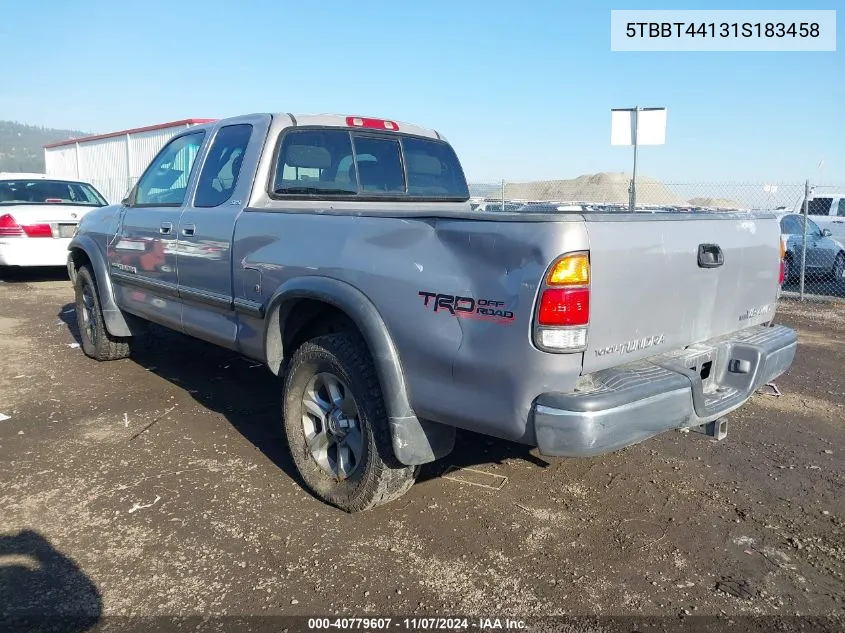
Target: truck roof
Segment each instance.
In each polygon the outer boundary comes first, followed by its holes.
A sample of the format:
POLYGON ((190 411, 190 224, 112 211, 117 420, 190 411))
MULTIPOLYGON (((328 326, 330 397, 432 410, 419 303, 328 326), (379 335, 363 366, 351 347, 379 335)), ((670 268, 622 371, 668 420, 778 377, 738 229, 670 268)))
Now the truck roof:
POLYGON ((388 119, 359 115, 348 115, 327 113, 323 114, 305 113, 301 114, 278 112, 276 113, 255 113, 248 115, 238 115, 196 126, 192 129, 227 125, 247 116, 261 115, 270 116, 275 120, 288 118, 296 126, 322 126, 356 128, 392 132, 397 132, 438 139, 445 140, 436 130, 393 119, 388 119))

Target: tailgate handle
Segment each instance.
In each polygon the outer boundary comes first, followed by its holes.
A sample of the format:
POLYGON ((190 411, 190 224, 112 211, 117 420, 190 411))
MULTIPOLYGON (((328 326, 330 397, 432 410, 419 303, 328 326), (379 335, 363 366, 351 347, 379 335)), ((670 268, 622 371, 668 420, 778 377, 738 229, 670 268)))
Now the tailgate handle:
POLYGON ((698 249, 698 266, 702 268, 716 268, 722 266, 724 262, 724 259, 722 249, 716 244, 699 244, 698 249))

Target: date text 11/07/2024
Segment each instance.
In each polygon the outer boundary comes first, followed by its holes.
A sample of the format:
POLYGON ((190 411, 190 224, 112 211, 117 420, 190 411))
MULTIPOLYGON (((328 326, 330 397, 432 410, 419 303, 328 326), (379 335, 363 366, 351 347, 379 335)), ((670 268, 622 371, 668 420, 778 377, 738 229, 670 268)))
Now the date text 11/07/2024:
POLYGON ((388 630, 394 628, 413 631, 428 630, 519 630, 527 628, 524 620, 508 618, 446 618, 442 617, 382 618, 371 617, 365 618, 308 618, 308 630, 326 630, 335 629, 358 630, 388 630))

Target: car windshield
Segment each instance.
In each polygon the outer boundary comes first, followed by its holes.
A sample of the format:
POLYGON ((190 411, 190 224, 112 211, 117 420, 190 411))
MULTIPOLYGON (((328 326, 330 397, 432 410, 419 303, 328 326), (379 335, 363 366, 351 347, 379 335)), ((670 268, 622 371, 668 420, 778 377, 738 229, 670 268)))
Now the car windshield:
POLYGON ((103 197, 89 184, 80 182, 40 179, 28 180, 0 180, 0 205, 41 204, 63 204, 81 206, 103 206, 107 204, 103 197))

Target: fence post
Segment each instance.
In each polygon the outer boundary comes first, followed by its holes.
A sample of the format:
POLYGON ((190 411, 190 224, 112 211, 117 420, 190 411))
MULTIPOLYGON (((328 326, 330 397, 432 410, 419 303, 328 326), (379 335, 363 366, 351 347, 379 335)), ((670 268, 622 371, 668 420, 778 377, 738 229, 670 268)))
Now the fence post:
POLYGON ((503 178, 501 181, 501 205, 500 209, 503 213, 505 209, 505 181, 503 178))
POLYGON ((805 193, 803 207, 803 232, 800 273, 801 275, 799 286, 799 297, 800 301, 805 301, 805 278, 806 256, 807 245, 808 223, 808 206, 810 191, 809 178, 805 182, 805 193))

